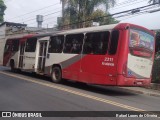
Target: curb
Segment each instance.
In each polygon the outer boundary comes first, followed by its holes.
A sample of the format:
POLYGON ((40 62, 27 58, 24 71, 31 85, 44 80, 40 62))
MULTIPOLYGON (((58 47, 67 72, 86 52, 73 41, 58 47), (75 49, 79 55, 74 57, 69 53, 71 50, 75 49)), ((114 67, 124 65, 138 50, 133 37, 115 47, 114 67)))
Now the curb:
MULTIPOLYGON (((160 94, 156 93, 152 93, 152 88, 151 90, 150 88, 151 92, 146 92, 139 90, 135 90, 127 88, 121 88, 124 90, 128 90, 126 91, 138 94, 142 94, 150 96, 159 97, 160 97, 160 94)), ((147 88, 143 88, 148 90, 150 89, 147 88)))
POLYGON ((144 88, 156 90, 160 91, 160 84, 155 83, 151 83, 150 86, 144 88))

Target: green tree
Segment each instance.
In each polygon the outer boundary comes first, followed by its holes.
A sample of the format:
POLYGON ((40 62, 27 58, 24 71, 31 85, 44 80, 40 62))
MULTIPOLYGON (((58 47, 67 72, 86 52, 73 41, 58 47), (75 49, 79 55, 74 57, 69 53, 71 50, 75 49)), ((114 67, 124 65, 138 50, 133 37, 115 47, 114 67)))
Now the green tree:
POLYGON ((98 9, 91 14, 91 19, 93 19, 93 22, 99 22, 100 25, 110 24, 114 24, 119 22, 117 21, 108 13, 98 9), (97 17, 98 15, 98 19, 97 17), (104 17, 105 16, 107 17, 104 17))
POLYGON ((160 83, 160 31, 157 31, 156 34, 155 41, 156 39, 155 48, 155 58, 153 66, 152 75, 152 82, 156 83, 160 83))
POLYGON ((157 31, 156 33, 156 37, 155 40, 156 38, 156 42, 155 49, 156 47, 155 52, 158 53, 158 51, 160 55, 160 31, 157 31))
POLYGON ((60 0, 60 1, 62 4, 62 18, 64 18, 65 6, 67 4, 68 0, 60 0))
MULTIPOLYGON (((65 0, 65 1, 63 5, 62 6, 62 15, 64 20, 62 25, 61 26, 69 24, 73 24, 72 26, 70 27, 73 28, 86 27, 90 24, 87 22, 79 23, 82 21, 85 21, 89 19, 89 18, 93 18, 94 14, 100 14, 101 16, 97 16, 97 17, 101 17, 103 13, 103 16, 111 5, 112 6, 115 5, 116 0, 65 0), (101 6, 105 8, 107 9, 103 12, 103 11, 98 9, 99 6, 101 6), (78 23, 80 24, 74 24, 72 23, 78 23), (94 9, 96 8, 97 10, 94 9)), ((64 0, 60 0, 63 1, 64 1, 64 0)))
POLYGON ((0 22, 2 23, 4 21, 4 17, 2 16, 4 16, 4 12, 6 8, 6 5, 5 5, 3 0, 0 0, 0 22))

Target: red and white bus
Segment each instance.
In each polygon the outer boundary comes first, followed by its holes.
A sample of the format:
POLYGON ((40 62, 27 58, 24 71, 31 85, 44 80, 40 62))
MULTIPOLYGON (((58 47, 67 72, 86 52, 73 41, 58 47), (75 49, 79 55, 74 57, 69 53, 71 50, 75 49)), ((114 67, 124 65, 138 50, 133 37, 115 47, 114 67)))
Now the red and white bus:
POLYGON ((11 68, 17 68, 26 71, 32 71, 37 73, 46 75, 51 76, 52 80, 57 83, 62 81, 64 77, 64 79, 68 79, 81 82, 92 84, 106 85, 119 86, 142 86, 149 85, 151 81, 151 73, 153 64, 154 56, 155 43, 154 36, 153 32, 143 27, 127 23, 121 23, 119 24, 109 25, 79 29, 60 32, 55 33, 48 35, 43 35, 47 37, 43 37, 35 36, 27 38, 23 49, 19 46, 17 50, 19 55, 16 58, 18 62, 12 66, 11 61, 13 57, 9 58, 4 52, 4 58, 6 62, 10 63, 11 68))

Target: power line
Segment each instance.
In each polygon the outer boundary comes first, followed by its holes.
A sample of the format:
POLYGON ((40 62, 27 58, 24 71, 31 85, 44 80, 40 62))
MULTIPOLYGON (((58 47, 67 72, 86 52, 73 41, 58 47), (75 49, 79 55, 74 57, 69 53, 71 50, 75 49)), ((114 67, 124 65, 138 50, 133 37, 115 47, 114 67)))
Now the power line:
POLYGON ((152 11, 156 12, 160 12, 157 10, 160 10, 160 7, 156 9, 155 9, 154 5, 152 8, 154 8, 154 10, 151 10, 145 9, 145 11, 142 11, 132 16, 130 16, 121 20, 119 21, 121 21, 135 17, 140 15, 148 13, 149 14, 154 13, 152 11))
POLYGON ((70 25, 77 24, 90 21, 101 18, 108 17, 116 15, 121 14, 128 12, 130 12, 136 9, 140 9, 145 8, 150 6, 154 6, 152 5, 148 5, 144 6, 132 9, 120 12, 112 14, 105 16, 98 17, 93 19, 90 19, 82 21, 75 23, 73 23, 70 25))
MULTIPOLYGON (((114 14, 106 15, 108 16, 103 16, 92 19, 90 19, 83 21, 73 23, 61 26, 59 27, 71 26, 72 25, 81 23, 90 21, 101 18, 106 17, 114 16, 120 14, 126 13, 129 15, 133 15, 132 11, 136 9, 138 9, 142 8, 140 9, 144 8, 146 9, 141 10, 140 14, 141 13, 143 12, 144 13, 149 11, 143 11, 147 9, 147 10, 153 8, 154 7, 155 9, 155 6, 151 5, 146 5, 148 6, 144 6, 132 9, 125 11, 119 12, 114 14), (127 13, 128 12, 129 12, 131 13, 127 13), (149 8, 150 6, 151 8, 149 8), (153 7, 151 7, 151 6, 152 6, 153 7)), ((126 14, 119 16, 115 17, 118 18, 126 16, 126 14)), ((134 14, 138 14, 139 12, 138 13, 134 13, 134 14)))
MULTIPOLYGON (((127 14, 131 15, 133 14, 137 13, 135 11, 138 9, 142 9, 142 7, 144 12, 145 9, 150 9, 154 7, 155 9, 155 4, 154 6, 152 5, 148 5, 146 6, 140 7, 132 9, 128 11, 129 10, 122 12, 118 13, 118 14, 122 14, 127 12, 131 12, 127 14), (133 13, 133 11, 134 11, 134 12, 133 13)), ((86 20, 88 21, 83 21, 83 22, 91 21, 92 20, 101 18, 106 17, 113 16, 117 15, 117 13, 113 14, 112 14, 108 16, 109 15, 105 16, 99 17, 92 19, 86 20)), ((117 18, 126 16, 126 14, 116 17, 117 18)), ((80 24, 76 22, 75 24, 80 24)), ((73 25, 73 23, 70 24, 73 25)), ((142 10, 140 10, 141 11, 142 13, 142 10)), ((67 26, 69 25, 64 25, 67 26)), ((59 26, 62 27, 64 26, 59 26)), ((72 15, 74 15, 73 13, 72 15)), ((48 24, 48 23, 47 22, 47 24, 48 24)), ((82 22, 82 21, 81 21, 81 22, 82 22)))
MULTIPOLYGON (((132 12, 131 11, 135 9, 131 9, 129 10, 123 11, 116 13, 105 16, 98 17, 93 19, 89 19, 87 20, 74 23, 61 26, 59 27, 71 26, 72 25, 81 23, 89 21, 100 18, 113 16, 116 15, 124 13, 132 12)), ((136 9, 145 8, 152 6, 154 5, 146 5, 148 6, 144 6, 136 8, 136 9)), ((47 30, 45 28, 40 30, 34 31, 37 32, 44 30, 47 30)), ((18 33, 13 33, 15 34, 10 34, 8 35, 13 35, 18 33)), ((22 32, 25 33, 29 33, 27 32, 22 32)), ((55 28, 57 27, 52 27, 55 28)), ((136 12, 136 14, 137 14, 137 13, 136 12)), ((119 17, 120 17, 120 16, 119 15, 119 17)))
MULTIPOLYGON (((25 16, 29 14, 31 14, 38 11, 51 7, 56 5, 60 3, 55 3, 57 4, 50 5, 36 10, 23 14, 19 16, 13 17, 12 20, 17 18, 25 16)), ((129 0, 125 2, 123 2, 121 3, 116 6, 119 6, 123 3, 123 5, 127 3, 129 3, 134 0, 129 0)), ((32 20, 34 20, 33 18, 32 20)), ((138 0, 136 0, 136 1, 137 1, 138 0)), ((30 17, 29 16, 29 18, 30 18, 30 17)), ((31 16, 31 18, 32 18, 32 17, 31 16)), ((24 18, 23 17, 23 19, 24 19, 24 18)), ((28 18, 27 17, 27 19, 28 19, 28 18)), ((30 22, 30 19, 29 20, 30 22)), ((24 22, 24 21, 23 20, 23 22, 24 22)))
MULTIPOLYGON (((128 10, 127 11, 123 11, 123 13, 121 12, 109 15, 95 18, 94 19, 90 19, 83 21, 78 22, 69 24, 67 25, 63 25, 66 26, 67 26, 81 23, 89 21, 96 19, 102 18, 105 17, 114 16, 120 14, 126 13, 128 10)), ((145 6, 139 7, 139 9, 141 9, 145 7, 145 8, 153 5, 149 5, 145 6)), ((54 13, 50 13, 44 16, 50 16, 51 14, 55 14, 54 13)), ((27 20, 27 21, 31 21, 36 19, 29 19, 31 20, 27 20)), ((131 9, 130 11, 137 9, 137 8, 133 8, 135 9, 131 9)), ((118 18, 121 17, 123 16, 119 16, 118 18)), ((62 27, 64 26, 59 26, 62 27)), ((126 15, 122 15, 124 16, 126 15)), ((59 10, 59 12, 60 12, 60 11, 59 10)))
POLYGON ((46 9, 47 8, 54 6, 59 4, 60 3, 55 3, 55 4, 44 7, 30 12, 23 14, 9 19, 13 19, 21 17, 35 12, 46 9))
MULTIPOLYGON (((55 16, 54 17, 52 15, 52 17, 45 19, 44 17, 44 22, 46 21, 49 22, 46 20, 53 19, 55 16)), ((58 20, 52 20, 52 22, 56 22, 58 20)), ((33 22, 28 24, 32 25, 30 24, 35 24, 35 22, 33 22)), ((58 16, 56 16, 56 17, 60 17, 58 16)))
MULTIPOLYGON (((58 11, 44 15, 43 16, 43 17, 48 16, 61 12, 62 11, 58 11)), ((35 20, 35 18, 31 18, 33 19, 29 19, 25 21, 22 22, 25 22, 35 20)))
MULTIPOLYGON (((55 9, 46 12, 38 13, 39 15, 44 15, 53 12, 54 10, 59 10, 59 8, 55 8, 55 9)), ((26 18, 22 18, 25 19, 25 21, 29 20, 36 17, 37 13, 29 17, 26 17, 26 18)), ((16 20, 16 22, 19 22, 20 20, 16 20)), ((59 13, 62 12, 60 11, 59 13)), ((61 9, 60 9, 61 10, 61 9)), ((24 22, 24 21, 23 21, 24 22)))
MULTIPOLYGON (((72 24, 64 25, 65 26, 73 25, 73 24, 79 24, 76 22, 76 23, 71 23, 72 24)), ((144 7, 147 7, 147 9, 149 9, 149 7, 152 7, 152 5, 144 6, 144 7), (148 7, 148 6, 150 6, 148 7)), ((121 16, 117 17, 118 19, 119 17, 124 17, 125 15, 121 15, 121 16)), ((99 18, 107 17, 107 16, 99 17, 99 18)), ((94 19, 88 20, 88 21, 94 20, 94 19)), ((132 9, 130 10, 131 11, 131 10, 135 10, 135 9, 132 9)), ((46 23, 47 26, 49 23, 46 23)), ((111 15, 110 16, 113 16, 114 14, 111 15)), ((87 21, 83 21, 83 22, 87 22, 87 21)), ((98 18, 95 18, 95 19, 98 19, 98 18)), ((60 27, 63 27, 63 26, 60 26, 60 27)), ((119 15, 120 13, 118 13, 119 15)), ((126 11, 124 13, 125 13, 126 11)), ((141 7, 142 8, 142 7, 141 7)), ((136 8, 137 9, 137 8, 136 8)), ((122 13, 121 13, 122 14, 122 13)), ((131 13, 130 13, 131 14, 131 13)), ((73 14, 72 14, 73 15, 73 14)), ((52 21, 53 22, 53 21, 52 21)), ((56 22, 56 21, 55 21, 56 22)))
POLYGON ((127 2, 130 3, 126 5, 124 4, 118 7, 114 7, 110 9, 113 10, 114 10, 122 8, 128 6, 140 3, 144 2, 144 0, 140 0, 142 1, 134 2, 136 1, 132 2, 127 2))
MULTIPOLYGON (((35 21, 36 18, 35 18, 35 15, 34 18, 33 17, 29 17, 25 19, 26 20, 20 23, 29 22, 34 20, 35 22, 34 23, 37 22, 35 21), (29 19, 29 18, 31 18, 29 19)), ((123 2, 123 5, 132 2, 133 0, 128 0, 128 1, 122 2, 122 3, 118 4, 119 6, 122 5, 123 2)), ((56 13, 60 13, 61 11, 58 12, 55 12, 55 13, 49 13, 49 14, 47 14, 47 16, 50 16, 56 14, 56 13)), ((23 16, 20 17, 22 17, 25 16, 26 14, 30 14, 33 13, 34 11, 31 12, 29 13, 24 14, 23 16)), ((35 13, 36 11, 45 9, 46 7, 37 10, 35 10, 35 13)), ((53 6, 53 5, 50 5, 50 6, 53 6)), ((43 16, 46 17, 46 15, 43 16)), ((47 21, 48 19, 45 20, 47 21)), ((54 20, 56 22, 56 20, 54 20)), ((56 4, 53 4, 56 5, 56 4)), ((33 24, 33 22, 32 23, 33 24)), ((137 1, 137 0, 136 1, 137 1)), ((48 7, 48 6, 47 6, 48 7)), ((76 14, 75 14, 76 15, 76 14)), ((28 24, 28 23, 27 23, 28 24)))
MULTIPOLYGON (((28 20, 22 22, 32 21, 30 20, 36 20, 34 19, 30 19, 28 20)), ((47 16, 52 15, 54 14, 50 14, 47 16)), ((61 12, 60 10, 59 12, 61 12)), ((129 1, 130 0, 128 0, 128 1, 129 1)), ((143 1, 144 1, 145 0, 143 0, 143 1)), ((141 0, 141 2, 142 2, 142 1, 141 0)), ((76 14, 75 13, 75 15, 76 15, 76 14)))

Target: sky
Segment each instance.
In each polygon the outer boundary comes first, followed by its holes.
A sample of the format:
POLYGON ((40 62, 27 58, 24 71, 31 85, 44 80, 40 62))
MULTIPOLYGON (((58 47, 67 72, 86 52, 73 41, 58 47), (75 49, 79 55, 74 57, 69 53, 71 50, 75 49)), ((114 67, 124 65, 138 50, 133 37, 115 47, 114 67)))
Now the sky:
MULTIPOLYGON (((61 7, 60 0, 4 0, 5 4, 6 4, 7 8, 5 12, 4 20, 8 22, 12 22, 28 24, 28 26, 32 27, 36 27, 37 26, 36 19, 36 15, 43 15, 44 17, 43 27, 53 27, 56 25, 57 21, 57 17, 61 17, 61 12, 62 8, 61 7)), ((124 22, 131 23, 139 25, 146 27, 150 29, 160 29, 160 10, 159 12, 143 14, 141 15, 135 15, 117 18, 120 22, 124 22)), ((148 5, 148 0, 117 0, 117 5, 115 5, 115 7, 109 9, 109 11, 111 14, 116 13, 127 10, 143 6, 148 5)), ((155 6, 157 7, 151 8, 154 9, 159 6, 155 6)))

